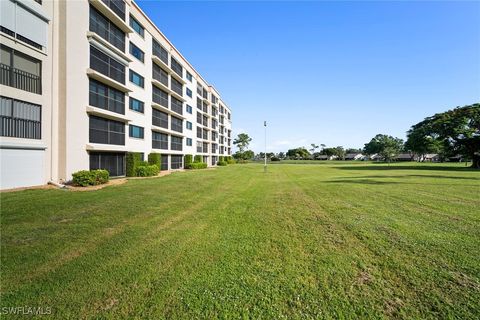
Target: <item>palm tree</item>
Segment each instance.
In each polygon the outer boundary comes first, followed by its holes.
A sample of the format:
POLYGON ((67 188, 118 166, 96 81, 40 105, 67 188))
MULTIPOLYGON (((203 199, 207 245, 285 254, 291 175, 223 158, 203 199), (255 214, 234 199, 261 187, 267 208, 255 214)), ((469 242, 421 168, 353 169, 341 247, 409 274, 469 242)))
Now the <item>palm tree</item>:
POLYGON ((312 154, 312 158, 314 158, 315 150, 319 148, 319 146, 313 143, 311 145, 312 148, 310 150, 312 154))

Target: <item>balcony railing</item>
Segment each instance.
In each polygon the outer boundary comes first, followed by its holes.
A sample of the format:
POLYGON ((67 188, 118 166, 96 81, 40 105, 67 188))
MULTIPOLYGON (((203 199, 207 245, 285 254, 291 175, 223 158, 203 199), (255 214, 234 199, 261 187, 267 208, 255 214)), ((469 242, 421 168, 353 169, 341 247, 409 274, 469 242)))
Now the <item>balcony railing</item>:
POLYGON ((41 77, 24 71, 16 68, 13 68, 5 64, 0 64, 0 84, 10 86, 18 89, 34 93, 40 94, 42 93, 41 82, 41 77))
POLYGON ((0 136, 9 137, 23 138, 30 139, 41 139, 41 122, 37 121, 15 118, 1 115, 0 118, 0 136))

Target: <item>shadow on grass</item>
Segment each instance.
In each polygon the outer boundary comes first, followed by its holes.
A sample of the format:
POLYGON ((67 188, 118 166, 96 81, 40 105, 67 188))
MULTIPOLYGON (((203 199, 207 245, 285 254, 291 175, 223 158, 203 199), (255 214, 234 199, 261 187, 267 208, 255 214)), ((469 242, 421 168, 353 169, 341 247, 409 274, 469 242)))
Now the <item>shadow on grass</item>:
POLYGON ((452 171, 475 172, 480 172, 480 170, 469 167, 456 167, 452 166, 430 165, 396 165, 392 164, 392 165, 379 164, 377 165, 367 165, 369 166, 361 165, 339 166, 333 168, 340 170, 363 170, 367 171, 376 170, 414 170, 437 171, 452 171))
MULTIPOLYGON (((408 175, 381 175, 363 176, 358 178, 361 179, 372 179, 393 178, 400 178, 398 179, 407 178, 424 178, 441 179, 445 179, 464 180, 475 180, 480 181, 480 177, 468 177, 454 176, 432 175, 425 174, 425 175, 420 174, 416 175, 414 174, 410 174, 408 175)), ((350 178, 354 179, 357 177, 352 177, 350 178)))
MULTIPOLYGON (((366 179, 364 177, 356 179, 348 179, 332 180, 324 181, 324 183, 331 184, 348 184, 371 185, 431 185, 431 183, 425 182, 426 183, 420 182, 414 182, 392 181, 385 181, 370 179, 366 179)), ((474 187, 478 187, 478 184, 474 185, 458 184, 460 183, 455 184, 451 184, 435 183, 434 186, 451 186, 474 187)))

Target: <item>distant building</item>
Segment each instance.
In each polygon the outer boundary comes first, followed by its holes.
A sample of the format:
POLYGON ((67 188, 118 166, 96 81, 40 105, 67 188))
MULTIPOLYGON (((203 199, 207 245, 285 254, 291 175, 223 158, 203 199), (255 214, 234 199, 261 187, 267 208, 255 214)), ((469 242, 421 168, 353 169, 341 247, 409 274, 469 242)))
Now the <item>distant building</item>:
POLYGON ((413 154, 409 153, 401 153, 397 155, 396 160, 397 161, 414 161, 418 158, 413 154))
POLYGON ((350 153, 346 154, 344 159, 347 160, 363 160, 364 156, 363 154, 359 153, 350 153))

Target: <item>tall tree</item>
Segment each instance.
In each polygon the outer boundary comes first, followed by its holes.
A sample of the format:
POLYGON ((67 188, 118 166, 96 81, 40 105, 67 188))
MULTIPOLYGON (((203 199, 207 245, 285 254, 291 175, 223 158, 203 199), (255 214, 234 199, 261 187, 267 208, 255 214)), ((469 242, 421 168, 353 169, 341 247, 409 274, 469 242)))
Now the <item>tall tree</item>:
POLYGON ((252 140, 252 138, 250 138, 248 134, 244 133, 240 133, 237 137, 233 142, 233 144, 237 146, 240 152, 241 153, 242 153, 247 149, 249 145, 252 140))
POLYGON ((382 159, 386 162, 390 162, 397 157, 397 156, 403 148, 403 140, 398 138, 393 137, 388 135, 381 134, 377 134, 374 138, 364 146, 364 152, 369 155, 379 154, 382 159))
POLYGON ((314 154, 317 148, 318 150, 319 146, 314 143, 311 144, 311 149, 309 150, 311 154, 314 154))
POLYGON ((300 159, 308 159, 310 156, 310 154, 307 149, 303 147, 298 147, 300 148, 290 149, 288 150, 287 155, 289 158, 300 159))
MULTIPOLYGON (((435 141, 439 141, 447 153, 454 154, 460 154, 472 159, 472 167, 480 170, 480 104, 476 103, 471 105, 460 107, 441 113, 436 114, 411 127, 408 133, 409 137, 412 136, 421 141, 418 148, 421 150, 425 146, 424 142, 428 139, 435 141)), ((414 148, 418 147, 412 141, 414 148)))

